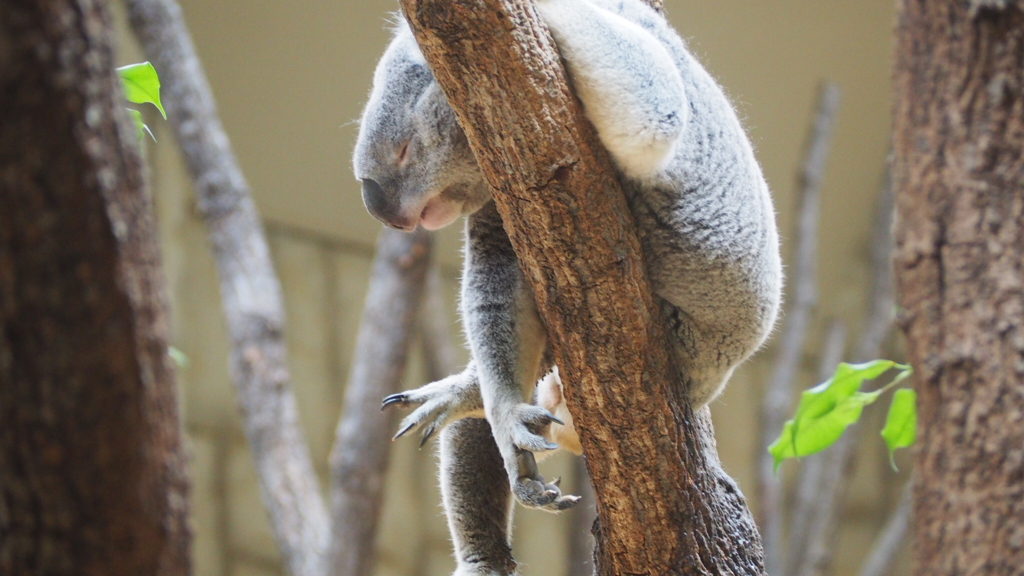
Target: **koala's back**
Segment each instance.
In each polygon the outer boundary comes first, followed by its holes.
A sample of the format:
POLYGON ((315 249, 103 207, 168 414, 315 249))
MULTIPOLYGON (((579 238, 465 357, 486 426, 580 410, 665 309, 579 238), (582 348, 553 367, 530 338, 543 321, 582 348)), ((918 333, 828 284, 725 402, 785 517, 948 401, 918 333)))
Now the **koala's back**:
POLYGON ((780 299, 782 277, 773 207, 768 189, 748 139, 732 107, 721 88, 687 50, 684 43, 662 18, 637 0, 593 0, 596 5, 616 13, 650 31, 667 48, 681 74, 690 110, 687 125, 666 168, 651 178, 640 180, 624 178, 622 183, 639 228, 644 255, 655 291, 662 299, 667 322, 677 338, 681 364, 695 384, 692 396, 697 405, 712 399, 734 366, 761 345, 774 324, 780 299))

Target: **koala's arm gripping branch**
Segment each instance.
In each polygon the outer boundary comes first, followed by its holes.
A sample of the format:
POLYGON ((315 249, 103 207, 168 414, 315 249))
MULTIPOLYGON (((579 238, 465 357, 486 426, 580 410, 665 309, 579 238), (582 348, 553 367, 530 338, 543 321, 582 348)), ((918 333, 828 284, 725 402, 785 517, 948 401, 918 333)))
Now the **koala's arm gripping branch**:
POLYGON ((402 7, 427 60, 466 133, 478 161, 492 189, 506 229, 534 292, 567 387, 565 394, 582 440, 597 495, 600 524, 596 557, 599 574, 763 574, 759 537, 743 498, 719 465, 706 409, 693 414, 682 396, 673 392, 674 371, 669 362, 657 306, 650 290, 633 221, 607 156, 568 87, 556 49, 528 0, 402 0, 402 7))

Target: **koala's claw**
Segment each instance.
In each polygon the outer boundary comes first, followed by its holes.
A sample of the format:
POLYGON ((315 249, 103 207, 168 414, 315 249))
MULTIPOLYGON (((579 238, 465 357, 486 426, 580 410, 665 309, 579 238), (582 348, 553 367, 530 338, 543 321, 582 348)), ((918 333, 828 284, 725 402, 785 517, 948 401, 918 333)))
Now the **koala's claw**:
POLYGON ((477 414, 482 416, 482 402, 475 380, 459 374, 424 386, 420 388, 390 395, 383 399, 381 409, 417 406, 413 412, 403 419, 393 440, 398 438, 417 428, 421 428, 423 432, 420 442, 420 448, 436 433, 455 420, 477 414))
POLYGON ((560 477, 546 483, 537 471, 535 458, 532 453, 524 450, 517 450, 516 457, 516 477, 512 482, 512 491, 517 500, 523 505, 552 512, 557 512, 570 508, 579 502, 580 496, 563 495, 559 487, 560 477))
POLYGON ((551 424, 563 422, 543 407, 525 403, 508 405, 505 409, 495 411, 496 415, 491 419, 492 427, 496 442, 500 445, 503 441, 511 448, 526 450, 532 452, 540 452, 559 449, 558 445, 547 440, 543 435, 551 424))
POLYGON ((405 407, 409 404, 409 399, 405 393, 398 393, 387 396, 382 400, 381 411, 382 411, 394 405, 405 407))
POLYGON ((398 432, 393 436, 392 441, 396 440, 404 435, 414 427, 417 426, 415 422, 406 425, 400 428, 398 432))

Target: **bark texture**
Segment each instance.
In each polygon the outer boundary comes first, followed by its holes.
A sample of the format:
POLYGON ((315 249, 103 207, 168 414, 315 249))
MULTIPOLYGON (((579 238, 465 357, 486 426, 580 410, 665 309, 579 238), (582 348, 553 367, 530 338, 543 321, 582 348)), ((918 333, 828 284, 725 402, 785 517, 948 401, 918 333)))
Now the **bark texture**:
POLYGON ((432 236, 421 227, 411 234, 385 228, 380 233, 353 357, 354 361, 345 394, 344 408, 336 432, 336 440, 330 456, 332 534, 329 573, 334 576, 361 576, 373 573, 374 542, 381 505, 392 434, 396 420, 394 410, 386 416, 379 410, 384 396, 398 392, 412 340, 416 333, 417 319, 426 285, 432 236))
POLYGON ((186 575, 189 569, 185 473, 172 371, 168 359, 166 307, 150 202, 146 194, 135 132, 125 116, 120 82, 114 74, 109 20, 101 3, 91 0, 43 0, 0 3, 0 430, 0 573, 7 575, 186 575))
POLYGON ((555 47, 528 0, 403 0, 402 8, 433 71, 466 132, 477 159, 492 189, 507 231, 535 295, 566 384, 566 398, 580 433, 598 500, 597 566, 599 574, 763 574, 760 540, 741 493, 719 466, 707 409, 694 414, 673 384, 678 376, 668 361, 661 323, 650 292, 633 221, 607 157, 568 86, 555 47))
POLYGON ((897 214, 895 267, 901 306, 900 324, 906 334, 918 392, 919 422, 913 498, 915 574, 934 576, 959 574, 1024 575, 1024 376, 1024 163, 1024 3, 999 1, 947 2, 904 0, 899 5, 895 80, 894 163, 897 214))
POLYGON ((161 76, 165 108, 196 191, 198 208, 204 219, 220 282, 221 297, 231 341, 230 366, 246 434, 260 481, 261 495, 269 513, 270 524, 290 574, 294 576, 322 576, 325 572, 330 529, 327 512, 311 461, 308 446, 299 426, 295 396, 291 389, 284 335, 284 313, 280 286, 272 264, 263 228, 246 182, 216 112, 214 100, 177 3, 173 0, 126 0, 131 23, 142 48, 161 76))

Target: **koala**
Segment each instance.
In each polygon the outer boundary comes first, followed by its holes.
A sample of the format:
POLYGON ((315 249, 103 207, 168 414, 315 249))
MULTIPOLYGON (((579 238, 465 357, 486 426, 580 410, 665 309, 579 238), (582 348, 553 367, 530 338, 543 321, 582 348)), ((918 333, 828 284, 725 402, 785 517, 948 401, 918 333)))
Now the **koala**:
MULTIPOLYGON (((402 230, 439 229, 466 215, 461 313, 472 358, 464 371, 428 385, 384 398, 383 406, 414 407, 395 437, 421 428, 423 442, 440 431, 441 488, 458 564, 456 576, 499 576, 516 572, 509 541, 513 502, 550 511, 566 510, 578 500, 539 475, 536 458, 561 447, 579 454, 580 444, 562 397, 563 384, 551 357, 548 340, 531 292, 467 140, 407 26, 400 23, 375 72, 372 91, 362 117, 353 162, 367 210, 384 224, 402 230)), ((695 409, 705 405, 720 392, 735 367, 762 345, 773 326, 779 307, 782 277, 776 227, 770 194, 745 132, 726 96, 663 17, 640 0, 536 0, 536 9, 555 41, 582 107, 611 157, 639 231, 642 252, 684 388, 695 409)))

